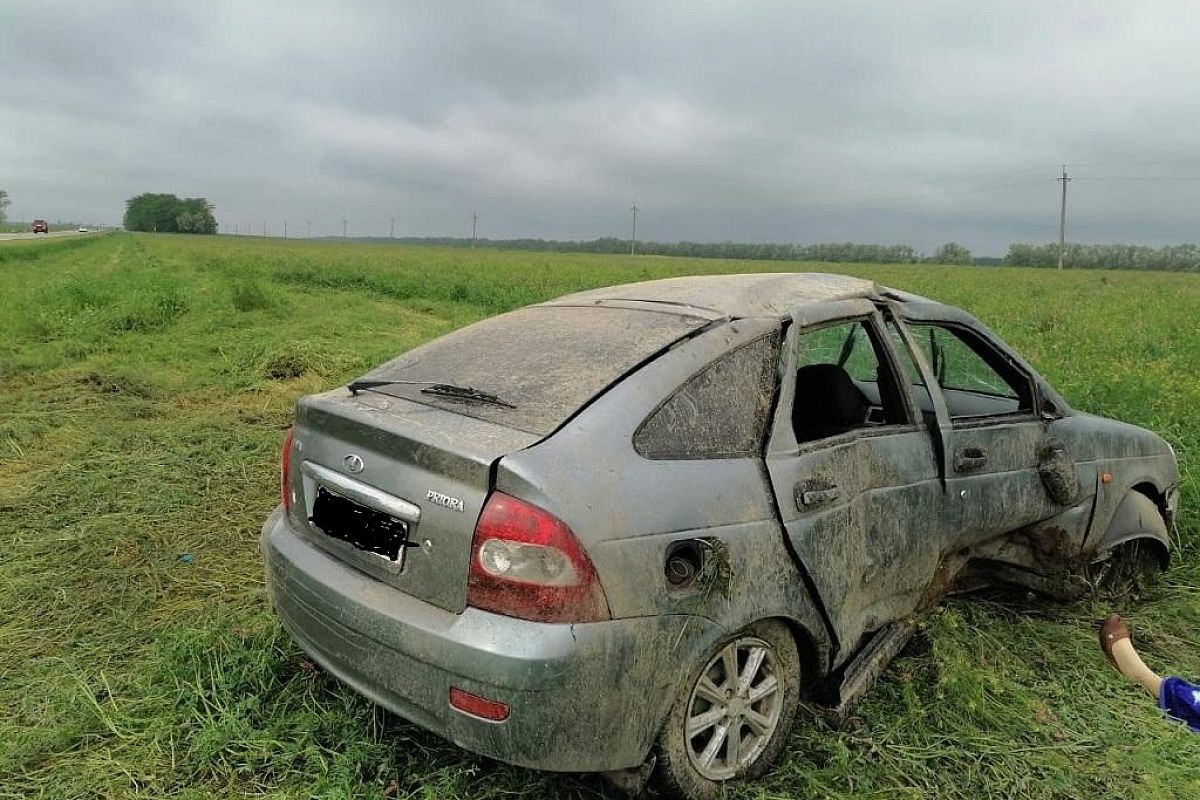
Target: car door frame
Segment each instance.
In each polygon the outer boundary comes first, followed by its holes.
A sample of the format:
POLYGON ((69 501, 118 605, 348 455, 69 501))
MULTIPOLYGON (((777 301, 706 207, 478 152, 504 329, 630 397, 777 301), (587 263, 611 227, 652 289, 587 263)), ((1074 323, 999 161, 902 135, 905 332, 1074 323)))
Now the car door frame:
MULTIPOLYGON (((1030 379, 1033 383, 1035 412, 1040 418, 1047 421, 1061 418, 1069 406, 1053 387, 1027 362, 986 325, 962 309, 930 301, 906 301, 900 302, 889 300, 886 304, 891 313, 901 323, 898 327, 914 355, 916 362, 927 382, 934 373, 922 350, 904 323, 919 324, 923 322, 943 324, 968 328, 1008 361, 1010 365, 1030 379)), ((948 419, 948 410, 942 402, 942 407, 948 419)))
MULTIPOLYGON (((915 487, 927 495, 919 505, 927 513, 937 513, 927 506, 942 502, 941 468, 933 435, 922 421, 887 332, 882 305, 866 299, 854 299, 795 309, 785 336, 780 362, 780 393, 770 425, 765 452, 765 463, 788 545, 822 611, 834 645, 830 652, 836 665, 851 654, 864 634, 911 612, 916 605, 915 595, 936 572, 935 540, 923 542, 924 568, 907 600, 898 601, 894 615, 886 611, 887 602, 901 596, 881 594, 878 606, 887 618, 866 614, 857 620, 875 623, 870 626, 855 624, 839 615, 841 597, 834 596, 850 579, 860 575, 863 583, 869 582, 871 570, 887 572, 892 562, 874 563, 866 547, 873 537, 863 526, 862 504, 881 500, 875 496, 915 487), (825 326, 859 321, 870 326, 895 381, 908 422, 860 428, 812 442, 797 443, 793 426, 792 410, 795 399, 798 339, 805 331, 825 326), (820 466, 835 459, 834 452, 842 448, 859 448, 861 443, 902 436, 911 437, 900 445, 929 451, 926 475, 918 481, 870 485, 821 509, 803 510, 800 490, 803 479, 796 468, 807 462, 820 466), (855 538, 848 546, 858 545, 861 563, 822 562, 796 537, 819 528, 825 534, 839 527, 855 538), (845 569, 845 580, 822 573, 826 569, 845 569)), ((880 588, 886 591, 895 584, 880 580, 880 588)), ((897 474, 906 469, 888 465, 897 474)), ((881 475, 888 468, 880 465, 881 475)))
MULTIPOLYGON (((981 322, 960 309, 937 303, 891 303, 899 331, 930 393, 938 419, 943 447, 945 485, 948 504, 956 504, 960 531, 950 550, 961 550, 965 559, 980 543, 1063 512, 1065 505, 1057 504, 1047 495, 1038 471, 1053 436, 1052 423, 1060 418, 1066 405, 1037 372, 981 322), (929 359, 909 325, 935 325, 949 330, 966 329, 1028 382, 1031 406, 1030 410, 967 418, 955 422, 929 359), (989 461, 977 469, 963 469, 958 460, 973 438, 977 441, 1002 428, 1014 428, 1014 436, 1004 439, 1007 449, 996 462, 991 462, 992 450, 984 453, 989 461)), ((1078 538, 1082 533, 1069 533, 1066 538, 1078 538)))

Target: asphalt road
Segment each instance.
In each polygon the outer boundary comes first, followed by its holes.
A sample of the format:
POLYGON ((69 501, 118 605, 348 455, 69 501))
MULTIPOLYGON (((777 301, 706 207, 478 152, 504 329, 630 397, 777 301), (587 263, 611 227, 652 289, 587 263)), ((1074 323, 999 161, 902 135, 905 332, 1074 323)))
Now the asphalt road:
POLYGON ((79 236, 90 235, 87 233, 82 233, 72 230, 66 231, 57 231, 44 234, 33 234, 32 232, 10 233, 0 233, 0 241, 8 240, 31 239, 38 238, 42 239, 49 238, 55 238, 73 236, 79 236))

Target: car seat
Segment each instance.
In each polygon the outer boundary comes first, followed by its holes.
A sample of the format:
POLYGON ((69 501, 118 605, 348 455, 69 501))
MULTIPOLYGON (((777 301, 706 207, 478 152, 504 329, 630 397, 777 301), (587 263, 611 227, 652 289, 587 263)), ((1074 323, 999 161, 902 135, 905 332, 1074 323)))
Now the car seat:
POLYGON ((870 404, 844 368, 836 364, 824 363, 804 366, 797 370, 792 420, 797 442, 807 442, 839 434, 860 426, 864 423, 870 404))

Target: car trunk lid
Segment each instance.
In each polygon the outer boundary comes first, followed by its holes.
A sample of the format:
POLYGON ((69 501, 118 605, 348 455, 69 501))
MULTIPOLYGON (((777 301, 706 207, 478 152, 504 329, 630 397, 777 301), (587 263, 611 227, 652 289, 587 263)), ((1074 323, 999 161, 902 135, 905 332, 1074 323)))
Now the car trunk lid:
POLYGON ((534 306, 489 318, 402 354, 344 388, 298 401, 290 484, 292 523, 318 545, 391 586, 456 613, 464 608, 474 529, 488 494, 496 460, 548 437, 595 398, 658 353, 709 325, 710 318, 682 312, 589 306, 534 306))
POLYGON ((297 405, 290 484, 292 522, 310 541, 382 582, 456 614, 465 607, 467 575, 474 529, 490 488, 491 465, 497 458, 537 442, 537 435, 400 398, 367 392, 352 396, 343 389, 302 398, 297 405), (379 551, 379 539, 392 541, 395 558, 379 551))

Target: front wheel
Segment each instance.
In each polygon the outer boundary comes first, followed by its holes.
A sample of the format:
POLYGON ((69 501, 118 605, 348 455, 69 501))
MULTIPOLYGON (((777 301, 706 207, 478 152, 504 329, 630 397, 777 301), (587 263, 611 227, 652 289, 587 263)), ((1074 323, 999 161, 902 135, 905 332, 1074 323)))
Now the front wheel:
POLYGON ((801 673, 799 656, 791 633, 781 622, 761 622, 722 642, 710 653, 703 666, 682 683, 658 741, 657 782, 670 793, 691 800, 709 800, 718 796, 725 781, 756 779, 766 771, 782 749, 793 723, 799 700, 801 673))
POLYGON ((1168 527, 1158 507, 1149 497, 1136 491, 1129 491, 1121 502, 1105 536, 1106 541, 1123 541, 1102 551, 1088 567, 1087 576, 1096 594, 1112 599, 1136 598, 1164 568, 1166 551, 1161 542, 1168 541, 1168 527))
POLYGON ((1134 539, 1106 552, 1089 566, 1088 578, 1096 593, 1103 597, 1116 600, 1139 597, 1144 590, 1153 584, 1162 570, 1159 549, 1156 544, 1146 539, 1134 539))

